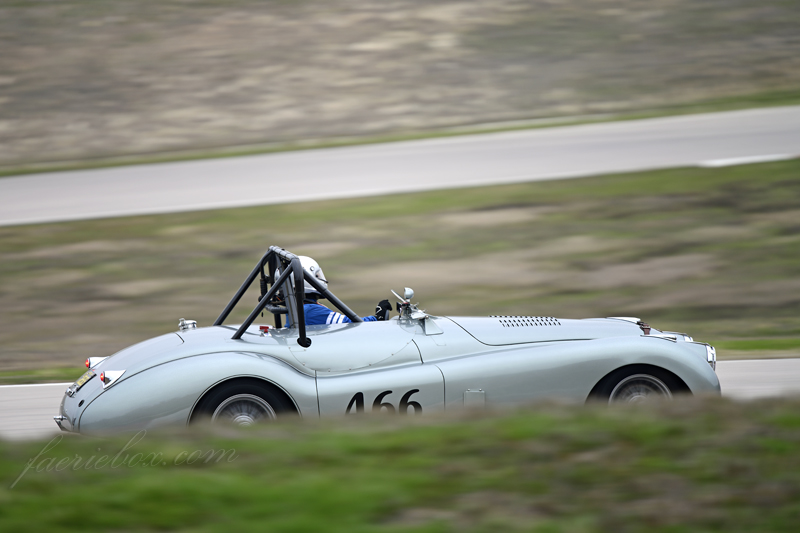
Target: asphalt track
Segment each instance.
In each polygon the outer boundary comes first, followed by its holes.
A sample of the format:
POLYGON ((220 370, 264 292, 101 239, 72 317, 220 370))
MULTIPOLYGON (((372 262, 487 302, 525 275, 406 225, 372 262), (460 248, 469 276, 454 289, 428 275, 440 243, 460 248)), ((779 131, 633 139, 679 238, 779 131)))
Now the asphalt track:
MULTIPOLYGON (((52 417, 57 414, 61 399, 69 383, 39 385, 16 385, 0 387, 0 439, 12 440, 44 439, 57 434, 59 431, 52 417)), ((718 363, 717 370, 724 396, 743 401, 800 394, 800 363, 800 359, 767 359, 763 360, 724 361, 718 363)))
POLYGON ((550 128, 274 154, 18 176, 0 179, 0 226, 281 203, 563 178, 650 169, 698 165, 713 166, 800 156, 800 106, 791 106, 550 128))

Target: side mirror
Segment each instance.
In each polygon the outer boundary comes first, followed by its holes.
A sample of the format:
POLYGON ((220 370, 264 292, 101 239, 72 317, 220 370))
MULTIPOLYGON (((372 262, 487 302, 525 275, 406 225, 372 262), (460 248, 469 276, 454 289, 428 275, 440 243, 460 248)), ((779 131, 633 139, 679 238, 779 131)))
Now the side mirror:
POLYGON ((408 301, 410 301, 414 296, 414 291, 410 288, 406 287, 404 291, 404 299, 408 301))

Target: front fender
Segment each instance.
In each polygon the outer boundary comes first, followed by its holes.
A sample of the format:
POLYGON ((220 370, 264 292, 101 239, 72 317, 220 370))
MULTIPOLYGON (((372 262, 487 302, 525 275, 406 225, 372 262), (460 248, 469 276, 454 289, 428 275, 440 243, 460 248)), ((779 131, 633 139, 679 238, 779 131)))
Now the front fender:
POLYGON ((705 359, 705 349, 703 345, 639 336, 631 336, 579 341, 571 341, 510 346, 482 353, 436 360, 436 364, 444 375, 447 406, 463 404, 463 393, 468 390, 483 390, 487 404, 511 404, 556 397, 583 402, 597 383, 609 373, 621 367, 636 364, 648 364, 668 370, 680 378, 694 394, 720 394, 719 380, 705 359))
POLYGON ((168 362, 146 369, 111 386, 96 397, 84 409, 80 416, 77 430, 83 433, 91 433, 170 426, 187 424, 193 407, 205 392, 218 383, 234 377, 257 377, 272 383, 285 391, 295 405, 301 416, 319 416, 315 378, 302 374, 284 362, 262 354, 231 352, 222 352, 192 356, 168 362))
POLYGON ((708 363, 705 345, 691 342, 673 341, 657 337, 641 336, 624 342, 618 356, 623 364, 618 366, 633 364, 649 364, 666 369, 682 379, 693 394, 720 394, 721 389, 719 380, 715 372, 708 363))

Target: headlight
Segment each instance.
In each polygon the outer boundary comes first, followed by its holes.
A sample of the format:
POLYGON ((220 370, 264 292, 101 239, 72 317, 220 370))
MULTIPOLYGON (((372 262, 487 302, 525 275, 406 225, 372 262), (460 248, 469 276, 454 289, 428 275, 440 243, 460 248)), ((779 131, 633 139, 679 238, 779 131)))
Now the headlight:
POLYGON ((707 361, 714 371, 716 368, 716 352, 714 347, 706 344, 707 361))

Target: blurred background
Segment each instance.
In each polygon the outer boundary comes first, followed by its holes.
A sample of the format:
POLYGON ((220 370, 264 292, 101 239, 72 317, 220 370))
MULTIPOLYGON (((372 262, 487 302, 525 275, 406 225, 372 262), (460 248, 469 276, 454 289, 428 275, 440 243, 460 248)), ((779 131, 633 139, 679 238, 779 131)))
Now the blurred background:
POLYGON ((0 7, 0 164, 8 168, 46 162, 180 151, 201 154, 236 146, 422 133, 489 123, 626 113, 634 115, 665 111, 741 107, 768 102, 800 102, 800 10, 793 0, 656 0, 644 3, 625 0, 476 0, 472 1, 376 0, 62 0, 58 1, 3 1, 0 7))
MULTIPOLYGON (((34 169, 207 156, 555 124, 800 103, 800 5, 782 0, 532 1, 243 1, 4 1, 0 6, 0 168, 6 176, 34 169)), ((210 324, 262 252, 272 243, 320 260, 336 294, 363 315, 394 290, 412 285, 423 308, 438 315, 530 314, 569 317, 637 315, 659 328, 681 330, 718 345, 721 357, 791 356, 800 353, 800 183, 796 161, 716 169, 681 169, 576 180, 266 207, 0 228, 0 367, 5 380, 65 379, 51 368, 79 368, 86 356, 105 356, 132 343, 174 329, 180 316, 210 324)))
MULTIPOLYGON (((800 104, 800 3, 796 0, 470 0, 0 0, 0 177, 39 171, 266 152, 643 117, 800 104)), ((421 308, 435 315, 639 316, 657 328, 682 331, 716 346, 719 359, 800 358, 800 159, 716 168, 681 168, 555 181, 244 208, 0 227, 0 384, 72 381, 82 373, 85 357, 106 356, 139 341, 175 330, 181 316, 209 326, 267 247, 275 244, 320 261, 333 291, 360 315, 372 314, 376 302, 410 285, 421 308)), ((152 433, 130 453, 162 453, 166 460, 194 451, 235 450, 235 461, 142 467, 53 469, 55 460, 118 453, 129 437, 66 439, 47 451, 37 442, 0 444, 0 529, 63 531, 570 531, 797 531, 800 488, 798 400, 752 402, 693 398, 631 410, 544 404, 510 411, 405 419, 282 421, 256 430, 152 433)), ((9 392, 0 403, 2 418, 19 430, 35 424, 9 392)), ((257 303, 251 290, 231 323, 257 303)))

